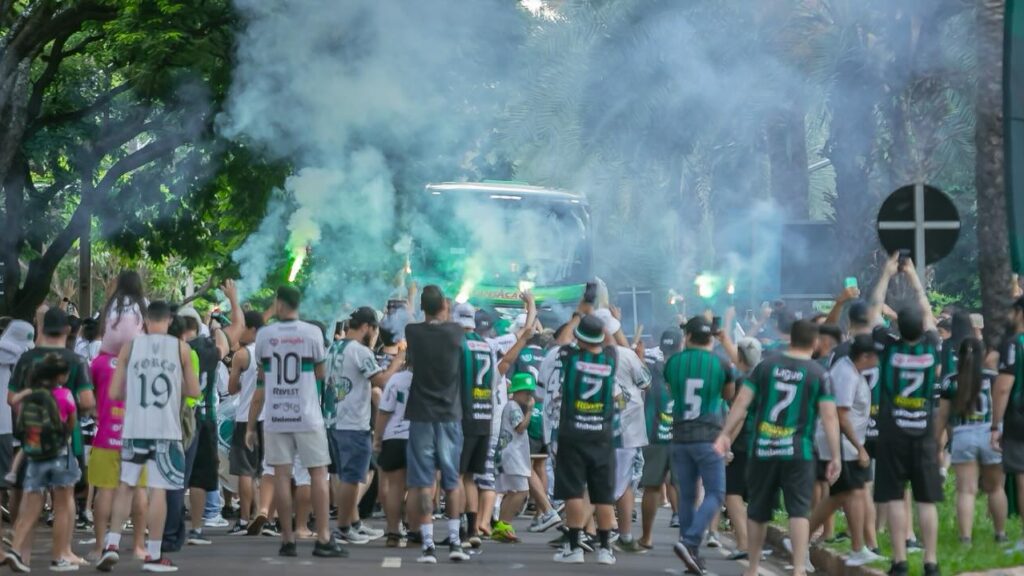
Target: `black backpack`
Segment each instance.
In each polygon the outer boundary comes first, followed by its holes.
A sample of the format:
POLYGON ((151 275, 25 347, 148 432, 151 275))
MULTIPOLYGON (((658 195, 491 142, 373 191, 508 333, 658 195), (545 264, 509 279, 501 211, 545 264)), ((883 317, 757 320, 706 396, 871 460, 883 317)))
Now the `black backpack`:
POLYGON ((61 420, 59 407, 51 391, 44 388, 36 388, 22 401, 14 429, 14 436, 21 444, 21 448, 30 460, 48 460, 56 458, 68 444, 70 436, 68 428, 61 420))

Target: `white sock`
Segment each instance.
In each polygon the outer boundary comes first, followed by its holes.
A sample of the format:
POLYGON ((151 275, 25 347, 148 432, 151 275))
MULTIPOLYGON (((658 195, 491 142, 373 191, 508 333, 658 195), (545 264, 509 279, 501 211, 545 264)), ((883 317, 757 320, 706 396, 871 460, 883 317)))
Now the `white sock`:
POLYGON ((161 557, 161 541, 157 540, 147 540, 146 543, 147 552, 152 560, 159 560, 161 557))
POLYGON ((121 535, 120 533, 108 532, 105 537, 104 544, 104 549, 112 546, 116 548, 120 548, 121 535))
POLYGON ((423 543, 423 549, 427 549, 434 546, 433 537, 433 525, 430 521, 421 526, 421 532, 423 543))
POLYGON ((453 544, 460 544, 460 537, 461 519, 448 519, 448 530, 450 542, 453 544))

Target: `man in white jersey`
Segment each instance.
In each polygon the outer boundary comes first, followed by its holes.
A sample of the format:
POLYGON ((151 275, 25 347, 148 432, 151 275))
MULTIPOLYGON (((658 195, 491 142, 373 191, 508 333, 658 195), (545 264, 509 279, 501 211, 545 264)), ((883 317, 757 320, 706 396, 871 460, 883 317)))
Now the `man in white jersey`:
MULTIPOLYGON (((255 343, 257 331, 263 326, 262 314, 254 311, 244 312, 245 329, 239 336, 240 347, 233 355, 228 385, 229 394, 238 394, 238 401, 229 457, 230 474, 238 477, 240 507, 239 520, 228 534, 241 534, 258 535, 267 521, 266 516, 258 516, 250 527, 250 522, 255 495, 256 479, 260 478, 261 464, 263 458, 262 439, 257 439, 257 445, 252 450, 245 445, 245 436, 248 425, 251 402, 257 387, 257 362, 255 354, 255 343)), ((257 430, 262 436, 262 423, 257 421, 257 430)))
POLYGON ((300 292, 295 287, 286 285, 278 288, 274 305, 277 322, 266 326, 256 335, 255 356, 258 361, 257 388, 250 406, 245 444, 251 449, 257 445, 256 425, 259 416, 266 406, 264 425, 264 449, 268 464, 275 468, 275 500, 282 527, 282 545, 278 555, 285 557, 297 557, 292 518, 291 478, 295 458, 310 472, 317 534, 313 555, 320 557, 347 557, 348 552, 333 539, 329 530, 329 485, 327 467, 331 462, 324 420, 320 405, 317 383, 324 375, 325 350, 322 331, 314 325, 299 320, 300 292))
POLYGON ((173 316, 167 302, 152 302, 147 308, 145 322, 147 333, 137 337, 128 345, 122 348, 109 392, 110 398, 125 401, 121 478, 112 513, 111 524, 97 568, 108 572, 119 560, 120 531, 131 510, 131 491, 139 484, 144 470, 146 474, 145 486, 150 490, 146 526, 135 526, 136 530, 150 530, 146 543, 147 555, 142 570, 152 572, 172 572, 178 569, 160 553, 167 508, 165 491, 184 489, 185 456, 182 444, 181 408, 186 398, 198 398, 200 394, 198 379, 192 367, 191 352, 187 345, 167 333, 173 316))

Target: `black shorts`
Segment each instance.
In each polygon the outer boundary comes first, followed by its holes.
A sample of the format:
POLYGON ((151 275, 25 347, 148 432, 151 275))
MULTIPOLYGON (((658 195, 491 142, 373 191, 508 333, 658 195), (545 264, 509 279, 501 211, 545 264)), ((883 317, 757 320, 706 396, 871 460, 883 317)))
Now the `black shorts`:
POLYGON ((767 523, 773 519, 773 510, 777 507, 779 492, 782 492, 786 511, 790 518, 808 518, 811 510, 811 504, 816 473, 816 463, 812 460, 765 460, 753 458, 747 461, 748 518, 759 523, 767 523))
POLYGON ((541 440, 536 439, 532 438, 529 438, 530 450, 531 456, 548 456, 548 446, 541 440))
POLYGON ((726 465, 726 495, 740 496, 745 499, 747 494, 747 483, 746 478, 748 458, 745 450, 743 451, 733 451, 733 460, 726 465))
POLYGON ((468 435, 464 436, 459 469, 461 474, 484 474, 486 470, 487 458, 490 445, 490 435, 468 435))
POLYGON ((943 501, 943 484, 938 457, 938 449, 936 441, 930 434, 917 438, 908 437, 895 431, 885 442, 878 443, 876 447, 877 455, 875 477, 874 498, 875 502, 884 503, 903 499, 907 482, 911 484, 914 500, 920 503, 934 503, 943 501))
POLYGON ((391 439, 382 441, 381 450, 377 458, 377 462, 380 468, 384 472, 392 472, 406 469, 407 464, 406 460, 407 440, 403 439, 391 439))
POLYGON ((219 486, 219 464, 217 426, 216 422, 197 415, 197 450, 194 464, 188 482, 188 487, 208 491, 217 491, 219 486))
POLYGON ((871 474, 871 467, 861 467, 857 461, 843 461, 841 473, 835 484, 831 485, 830 490, 830 495, 838 495, 862 489, 870 482, 871 474))
POLYGON ((252 478, 259 478, 262 474, 263 449, 262 442, 263 438, 262 423, 257 423, 257 437, 256 446, 251 450, 247 447, 245 438, 248 424, 243 422, 235 422, 233 431, 229 456, 229 471, 230 475, 252 478))
POLYGON ((675 485, 671 462, 671 444, 650 444, 642 449, 644 464, 640 482, 641 488, 660 488, 670 478, 675 485))
POLYGON ((585 492, 589 493, 591 504, 615 504, 614 493, 616 465, 615 449, 610 442, 601 443, 587 442, 563 442, 559 442, 559 447, 555 457, 554 497, 563 500, 582 498, 585 492))

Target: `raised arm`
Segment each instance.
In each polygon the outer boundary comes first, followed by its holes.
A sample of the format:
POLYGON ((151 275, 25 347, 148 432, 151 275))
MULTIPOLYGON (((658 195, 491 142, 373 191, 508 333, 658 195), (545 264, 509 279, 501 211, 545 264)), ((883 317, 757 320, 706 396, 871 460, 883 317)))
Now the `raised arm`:
POLYGON ((892 277, 898 273, 899 269, 899 252, 894 252, 886 262, 878 281, 872 293, 870 303, 869 318, 872 323, 879 324, 882 309, 885 304, 885 299, 892 277))
POLYGON ((924 315, 925 327, 925 331, 932 331, 937 329, 937 323, 928 298, 927 293, 923 286, 922 282, 918 275, 912 259, 907 259, 904 265, 903 273, 907 276, 911 286, 914 290, 918 305, 921 309, 924 315))
POLYGON ((846 303, 860 296, 859 288, 853 287, 846 287, 836 298, 834 304, 825 321, 826 324, 839 326, 843 309, 846 303))
POLYGON ((233 279, 226 279, 221 288, 222 291, 228 299, 231 307, 230 316, 231 325, 222 329, 231 343, 239 343, 242 333, 246 330, 244 313, 239 301, 237 287, 233 279))
POLYGON ((534 334, 537 313, 535 300, 533 294, 526 292, 521 296, 526 306, 527 312, 527 318, 524 330, 521 332, 512 348, 504 355, 498 365, 498 373, 503 376, 510 370, 520 354, 534 334))

